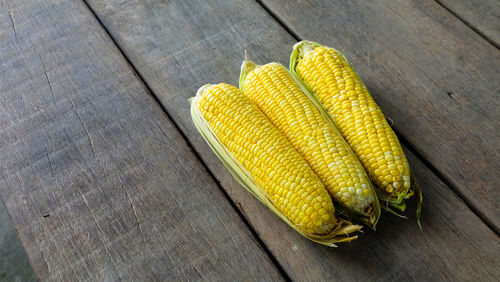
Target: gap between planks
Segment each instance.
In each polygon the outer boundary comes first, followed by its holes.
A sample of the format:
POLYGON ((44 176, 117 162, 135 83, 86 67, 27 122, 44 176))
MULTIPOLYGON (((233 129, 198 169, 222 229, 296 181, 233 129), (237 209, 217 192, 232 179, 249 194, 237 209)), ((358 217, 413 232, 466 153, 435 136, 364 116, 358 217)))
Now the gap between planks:
POLYGON ((119 51, 121 55, 130 67, 137 78, 145 87, 148 93, 160 107, 166 115, 168 120, 172 123, 177 131, 182 137, 199 162, 201 163, 203 167, 214 181, 223 194, 225 198, 230 204, 242 221, 248 228, 258 244, 269 258, 286 282, 287 281, 292 281, 290 277, 260 237, 258 233, 237 205, 232 200, 213 173, 202 159, 201 157, 180 127, 160 101, 151 88, 143 78, 141 74, 123 51, 115 39, 98 17, 86 0, 82 0, 82 1, 90 12, 101 26, 102 28, 119 51))
MULTIPOLYGON (((500 236, 500 229, 495 226, 483 213, 476 209, 460 191, 428 160, 419 152, 417 148, 402 135, 401 135, 397 129, 393 127, 393 129, 404 146, 410 151, 440 180, 447 186, 448 186, 453 193, 458 196, 473 213, 480 218, 483 223, 498 236, 500 236)), ((277 23, 298 42, 304 39, 293 30, 273 11, 261 0, 255 0, 277 23)), ((477 33, 483 38, 497 48, 496 44, 490 40, 468 24, 454 13, 436 0, 435 1, 442 7, 456 17, 467 26, 477 33)), ((424 194, 424 201, 425 199, 425 192, 424 194)))
POLYGON ((485 34, 480 30, 472 25, 469 21, 460 16, 455 12, 444 4, 439 0, 434 0, 435 2, 448 12, 459 20, 465 25, 476 33, 485 40, 498 49, 500 49, 500 45, 499 45, 495 42, 492 40, 485 34))

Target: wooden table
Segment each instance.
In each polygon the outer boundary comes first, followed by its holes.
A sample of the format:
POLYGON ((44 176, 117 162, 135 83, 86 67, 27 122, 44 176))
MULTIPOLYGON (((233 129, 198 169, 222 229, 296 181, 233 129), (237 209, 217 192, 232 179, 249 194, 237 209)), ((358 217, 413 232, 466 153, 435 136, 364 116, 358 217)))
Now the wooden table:
POLYGON ((183 0, 0 0, 0 193, 34 269, 41 280, 89 281, 130 280, 347 280, 498 281, 500 277, 499 203, 500 147, 500 5, 497 0, 345 1, 228 0, 224 1, 183 0), (315 244, 298 235, 237 184, 195 130, 190 118, 188 100, 202 84, 224 82, 236 84, 244 49, 258 63, 277 61, 287 64, 292 45, 300 39, 312 39, 343 50, 354 63, 380 107, 392 119, 425 196, 421 232, 415 221, 384 214, 376 232, 366 231, 356 242, 334 249, 315 244))

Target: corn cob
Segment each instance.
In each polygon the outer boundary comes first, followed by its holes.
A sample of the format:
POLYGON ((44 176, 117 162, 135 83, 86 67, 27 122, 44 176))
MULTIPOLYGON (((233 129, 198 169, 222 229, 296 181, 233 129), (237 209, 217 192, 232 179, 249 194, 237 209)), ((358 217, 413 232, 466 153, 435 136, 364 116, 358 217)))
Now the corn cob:
POLYGON ((194 124, 214 151, 237 180, 249 191, 292 227, 306 237, 319 243, 331 246, 338 242, 345 242, 358 238, 347 234, 360 230, 361 227, 335 217, 333 204, 324 185, 302 157, 249 99, 236 87, 226 84, 207 85, 200 88, 197 94, 191 101, 191 114, 194 124))
POLYGON ((326 113, 322 113, 319 107, 312 102, 294 80, 286 68, 276 63, 270 63, 259 67, 246 59, 243 64, 240 79, 240 87, 251 100, 255 102, 272 123, 290 142, 309 164, 325 185, 333 199, 341 205, 336 205, 337 210, 345 216, 362 221, 371 227, 375 226, 380 214, 380 209, 376 194, 364 169, 358 160, 328 117, 326 113))
POLYGON ((421 199, 421 193, 416 184, 412 179, 409 164, 402 149, 397 137, 386 120, 382 112, 369 93, 366 87, 348 60, 341 52, 310 41, 303 41, 295 44, 290 63, 290 70, 296 77, 312 94, 313 98, 320 103, 331 116, 342 134, 362 163, 376 186, 379 188, 377 192, 380 200, 385 201, 392 206, 404 211, 405 207, 404 200, 413 195, 412 181, 419 195, 419 204, 417 210, 417 217, 419 216, 421 199))

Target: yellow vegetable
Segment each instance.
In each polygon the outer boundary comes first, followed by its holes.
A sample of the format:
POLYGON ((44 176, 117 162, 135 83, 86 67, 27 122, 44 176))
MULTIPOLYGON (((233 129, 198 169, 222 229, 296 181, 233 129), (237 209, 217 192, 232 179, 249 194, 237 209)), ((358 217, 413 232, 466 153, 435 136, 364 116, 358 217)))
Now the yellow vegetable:
POLYGON ((335 202, 340 203, 336 207, 339 212, 345 216, 362 221, 369 226, 374 227, 380 215, 380 209, 376 194, 368 177, 363 167, 326 114, 304 93, 286 68, 274 62, 259 67, 252 62, 245 60, 240 78, 240 87, 243 91, 262 111, 271 122, 290 142, 297 151, 301 154, 325 185, 335 202))
POLYGON ((210 146, 232 174, 241 184, 288 224, 304 236, 316 242, 331 246, 338 242, 346 242, 357 238, 357 236, 348 236, 351 232, 359 231, 361 227, 335 217, 333 204, 326 189, 320 180, 307 163, 285 138, 269 121, 259 109, 236 87, 226 84, 202 86, 195 97, 191 99, 191 115, 195 125, 210 146))
MULTIPOLYGON (((404 200, 413 195, 411 170, 408 162, 398 139, 364 84, 348 60, 341 52, 310 41, 303 41, 295 44, 290 63, 290 70, 302 84, 312 92, 312 97, 318 101, 330 115, 349 144, 364 166, 374 183, 378 188, 379 199, 387 202, 392 206, 404 211, 405 207, 404 200)), ((414 181, 414 187, 419 194, 419 204, 417 212, 419 215, 422 196, 418 187, 414 181)))

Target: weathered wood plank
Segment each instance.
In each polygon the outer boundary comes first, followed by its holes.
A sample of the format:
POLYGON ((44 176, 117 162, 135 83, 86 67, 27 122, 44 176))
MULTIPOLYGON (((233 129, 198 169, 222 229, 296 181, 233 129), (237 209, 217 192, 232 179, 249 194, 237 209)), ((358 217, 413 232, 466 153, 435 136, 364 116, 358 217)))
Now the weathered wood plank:
POLYGON ((500 52, 493 46, 432 0, 420 1, 310 1, 296 2, 276 0, 264 0, 265 5, 302 38, 318 41, 344 51, 357 68, 381 109, 394 121, 394 127, 451 183, 498 233, 500 229, 500 190, 498 186, 500 171, 500 156, 498 151, 500 122, 500 52))
POLYGON ((247 192, 235 181, 205 143, 192 124, 187 99, 195 94, 198 87, 206 83, 226 82, 236 84, 243 51, 247 49, 251 57, 260 63, 276 60, 287 63, 291 46, 295 41, 256 3, 249 1, 165 1, 156 0, 144 1, 92 0, 88 2, 122 49, 183 131, 231 197, 236 203, 292 279, 312 281, 331 280, 404 280, 411 279, 430 280, 477 279, 494 280, 500 277, 497 255, 500 251, 498 237, 420 162, 410 153, 409 158, 425 192, 423 219, 424 231, 420 233, 414 220, 404 220, 385 214, 376 232, 365 232, 358 241, 334 250, 309 242, 283 223, 247 192))
POLYGON ((500 1, 496 0, 435 0, 438 2, 460 18, 460 19, 473 28, 498 48, 500 48, 500 1))
POLYGON ((281 275, 181 136, 123 58, 116 47, 83 2, 62 0, 40 1, 2 1, 0 8, 0 192, 34 269, 41 280, 67 281, 164 280, 237 280, 243 277, 259 280, 280 280, 281 275))

